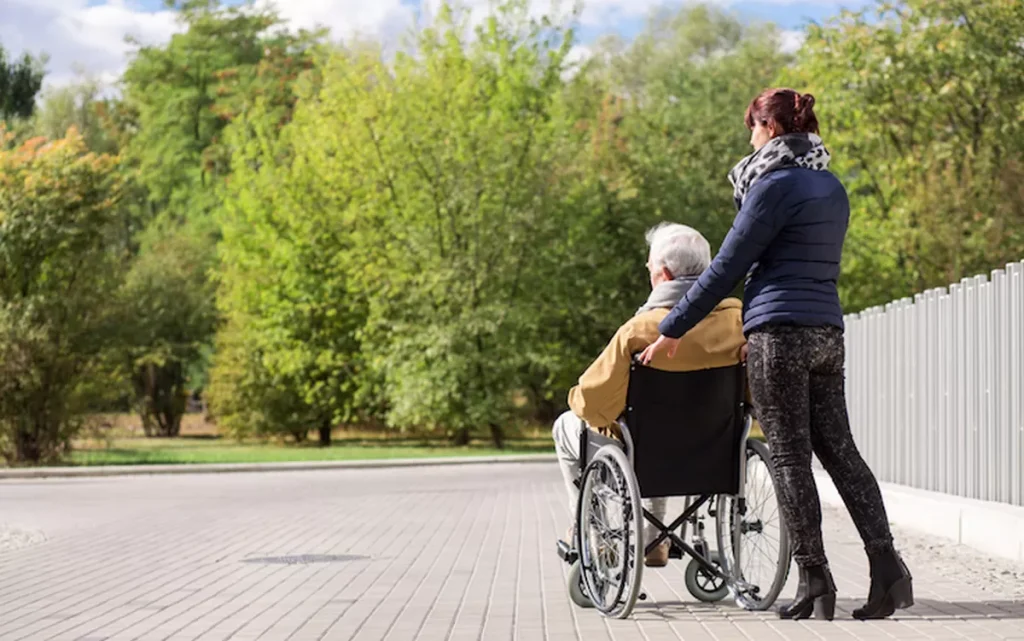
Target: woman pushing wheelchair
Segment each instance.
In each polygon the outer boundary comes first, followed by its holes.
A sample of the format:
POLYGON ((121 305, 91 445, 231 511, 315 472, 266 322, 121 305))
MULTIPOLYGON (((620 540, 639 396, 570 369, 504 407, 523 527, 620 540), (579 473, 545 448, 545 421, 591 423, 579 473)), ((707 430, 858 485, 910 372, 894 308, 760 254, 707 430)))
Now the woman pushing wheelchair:
POLYGON ((871 582, 867 604, 852 613, 856 619, 881 619, 913 604, 912 577, 895 548, 877 481, 856 447, 849 426, 844 389, 844 323, 837 287, 842 249, 849 220, 849 201, 843 185, 828 169, 830 156, 819 137, 813 97, 788 89, 768 89, 752 101, 744 115, 754 152, 739 162, 729 174, 738 214, 717 256, 659 325, 660 336, 640 357, 647 364, 661 351, 673 355, 681 338, 713 310, 746 274, 742 327, 748 341, 748 371, 750 390, 758 419, 769 444, 780 484, 780 503, 799 570, 799 587, 794 601, 778 611, 784 619, 834 618, 836 591, 822 543, 820 503, 811 467, 813 451, 833 480, 861 536, 869 561, 871 582))

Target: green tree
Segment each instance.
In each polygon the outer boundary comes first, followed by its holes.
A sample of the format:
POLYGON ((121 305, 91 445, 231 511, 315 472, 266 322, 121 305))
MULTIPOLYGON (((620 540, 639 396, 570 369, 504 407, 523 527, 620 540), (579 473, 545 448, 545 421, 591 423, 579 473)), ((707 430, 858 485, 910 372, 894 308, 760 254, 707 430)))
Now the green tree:
POLYGON ((644 225, 667 218, 695 227, 717 245, 727 233, 735 213, 727 173, 737 161, 750 152, 749 135, 741 119, 749 102, 772 81, 792 58, 780 51, 779 31, 771 25, 746 26, 735 17, 707 4, 673 10, 665 9, 653 13, 648 26, 622 53, 602 65, 599 57, 590 73, 601 72, 608 97, 596 124, 612 170, 618 172, 616 188, 644 225))
MULTIPOLYGON (((287 127, 296 98, 316 102, 320 85, 318 70, 310 69, 315 50, 305 51, 306 62, 291 61, 307 74, 284 73, 286 91, 261 91, 227 131, 233 169, 220 220, 222 226, 220 306, 226 318, 212 375, 214 413, 235 434, 249 426, 258 433, 285 433, 302 440, 310 429, 319 429, 321 445, 329 445, 332 425, 365 417, 357 408, 358 378, 361 370, 357 332, 365 321, 365 305, 349 290, 351 267, 345 253, 350 244, 342 226, 346 195, 323 184, 321 174, 295 157, 309 142, 307 134, 287 127)), ((267 59, 268 69, 280 69, 280 60, 267 59)))
POLYGON ((288 91, 274 83, 287 83, 305 61, 302 53, 323 38, 323 32, 293 34, 284 30, 281 18, 274 11, 250 6, 223 6, 215 0, 192 0, 167 3, 180 10, 179 21, 184 29, 164 45, 139 47, 122 77, 128 105, 135 111, 138 127, 125 151, 137 165, 140 182, 145 186, 156 209, 178 220, 210 214, 218 205, 217 189, 230 170, 230 152, 224 145, 224 129, 258 94, 288 91))
POLYGON ((143 411, 144 422, 160 433, 176 433, 179 419, 174 418, 191 370, 198 379, 206 376, 201 366, 212 347, 216 306, 209 272, 196 267, 214 265, 219 228, 214 219, 231 167, 231 150, 226 143, 226 127, 263 94, 278 111, 273 115, 283 120, 291 104, 281 104, 294 77, 309 60, 304 53, 322 34, 284 32, 280 18, 272 11, 249 6, 225 7, 211 0, 175 2, 184 30, 165 45, 139 48, 124 75, 125 105, 107 112, 115 129, 133 131, 125 141, 123 154, 139 196, 137 217, 156 229, 147 236, 193 237, 189 250, 207 250, 206 258, 195 255, 191 267, 182 270, 172 249, 146 256, 162 244, 141 245, 140 270, 155 277, 138 280, 138 286, 129 290, 142 304, 174 311, 176 321, 160 314, 138 318, 150 326, 132 334, 144 340, 129 349, 138 368, 135 378, 141 408, 162 408, 155 414, 143 411), (185 306, 177 307, 166 296, 185 291, 196 293, 185 306), (184 337, 181 329, 203 333, 184 337))
POLYGON ((999 0, 938 2, 927 0, 880 1, 874 8, 856 13, 846 12, 828 24, 811 28, 797 67, 784 79, 818 95, 826 138, 851 195, 852 217, 840 293, 851 311, 944 284, 1018 260, 1024 251, 1024 195, 1019 188, 1024 175, 1024 76, 1018 71, 1024 59, 1019 38, 1024 31, 1024 4, 999 0))
POLYGON ((143 250, 132 264, 120 293, 121 327, 131 377, 145 434, 149 436, 178 436, 189 393, 199 386, 195 376, 206 368, 200 367, 207 356, 204 340, 216 329, 215 288, 208 275, 215 263, 210 232, 194 224, 164 230, 157 227, 148 229, 143 250))
POLYGON ((262 56, 261 34, 279 22, 276 16, 268 12, 235 7, 222 8, 216 2, 184 2, 180 7, 179 21, 185 29, 174 35, 167 44, 141 47, 135 52, 122 79, 127 102, 137 115, 138 129, 126 148, 126 154, 136 163, 139 182, 144 185, 157 211, 178 221, 210 214, 216 204, 214 184, 216 177, 227 175, 227 166, 205 160, 232 116, 220 108, 220 92, 224 91, 221 74, 238 72, 239 67, 255 66, 262 56))
POLYGON ((95 78, 86 77, 75 83, 45 90, 42 94, 41 104, 34 116, 33 128, 36 134, 41 135, 49 139, 58 139, 64 136, 70 127, 74 127, 82 136, 87 148, 98 153, 116 154, 119 149, 117 141, 112 138, 105 125, 103 117, 107 111, 109 102, 101 97, 101 86, 95 78))
POLYGON ((114 158, 88 153, 81 138, 73 130, 68 138, 50 142, 37 138, 12 151, 0 151, 0 453, 11 463, 55 461, 65 451, 77 427, 76 419, 84 401, 77 392, 95 369, 111 331, 111 303, 122 258, 110 248, 118 208, 119 188, 114 158))
POLYGON ((232 312, 217 333, 215 359, 211 370, 208 398, 213 415, 221 432, 239 439, 247 437, 289 436, 297 442, 305 441, 311 428, 317 425, 316 413, 302 395, 303 381, 273 376, 263 361, 265 350, 257 343, 263 336, 257 329, 253 319, 247 318, 240 312, 232 312))
POLYGON ((35 99, 41 88, 45 73, 44 70, 45 58, 36 58, 26 53, 18 60, 9 58, 7 52, 0 45, 0 120, 7 121, 16 118, 26 119, 32 116, 35 108, 35 99))
POLYGON ((501 4, 468 40, 463 16, 444 6, 434 26, 419 33, 415 55, 400 54, 390 67, 372 52, 338 57, 326 67, 320 99, 295 114, 294 139, 305 141, 295 160, 318 175, 341 209, 341 218, 327 226, 352 246, 346 254, 358 292, 367 302, 367 325, 359 336, 370 365, 383 382, 388 422, 396 427, 445 428, 457 443, 466 443, 474 429, 485 428, 500 446, 505 423, 514 415, 514 397, 523 387, 543 307, 551 304, 544 283, 559 277, 568 185, 559 180, 559 167, 579 142, 561 100, 563 60, 572 40, 571 33, 545 19, 530 19, 522 2, 501 4))

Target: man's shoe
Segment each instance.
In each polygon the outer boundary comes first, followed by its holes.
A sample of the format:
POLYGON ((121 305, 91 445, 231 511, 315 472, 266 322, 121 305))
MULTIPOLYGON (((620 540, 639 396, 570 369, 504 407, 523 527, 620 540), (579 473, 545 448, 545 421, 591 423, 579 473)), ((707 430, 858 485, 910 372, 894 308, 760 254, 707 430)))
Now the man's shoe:
POLYGON ((663 541, 645 557, 645 567, 664 567, 668 564, 670 544, 669 541, 663 541))

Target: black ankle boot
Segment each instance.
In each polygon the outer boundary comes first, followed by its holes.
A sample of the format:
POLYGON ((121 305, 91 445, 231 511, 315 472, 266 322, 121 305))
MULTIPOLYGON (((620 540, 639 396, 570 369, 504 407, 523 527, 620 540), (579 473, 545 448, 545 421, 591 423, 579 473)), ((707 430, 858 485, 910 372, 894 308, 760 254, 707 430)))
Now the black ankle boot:
POLYGON ((864 606, 853 611, 853 618, 861 620, 889 618, 897 609, 909 608, 914 604, 911 574, 900 556, 893 550, 889 550, 884 553, 869 555, 871 582, 869 592, 868 601, 864 606))
POLYGON ((798 620, 808 618, 813 614, 815 618, 831 621, 834 617, 837 590, 832 576, 827 564, 799 568, 799 581, 797 593, 793 602, 785 606, 781 607, 778 614, 781 619, 794 619, 798 620))

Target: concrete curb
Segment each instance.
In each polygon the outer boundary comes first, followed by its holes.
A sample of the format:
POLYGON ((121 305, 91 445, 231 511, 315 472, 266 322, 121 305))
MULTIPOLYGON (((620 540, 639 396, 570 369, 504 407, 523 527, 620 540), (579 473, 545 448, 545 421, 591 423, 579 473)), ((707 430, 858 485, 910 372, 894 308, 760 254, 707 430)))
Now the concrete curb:
POLYGON ((204 464, 181 464, 113 466, 52 467, 0 469, 0 480, 59 478, 87 478, 121 476, 132 476, 258 472, 303 471, 449 466, 504 463, 523 463, 556 462, 557 458, 553 453, 532 455, 488 456, 484 457, 450 457, 403 459, 376 459, 352 461, 310 461, 250 463, 204 464))
MULTIPOLYGON (((1024 563, 1024 508, 1008 504, 970 499, 888 483, 880 483, 890 522, 931 535, 938 536, 975 549, 989 555, 1024 563)), ((824 471, 814 470, 822 503, 842 507, 843 503, 832 481, 824 471)))

